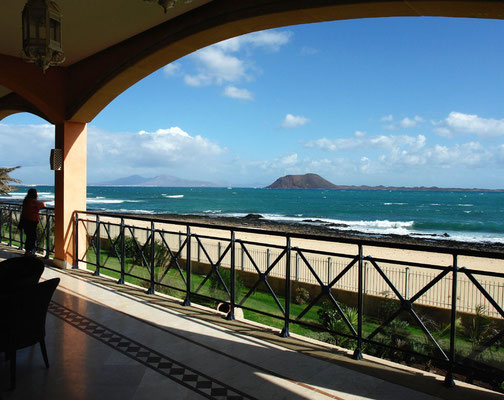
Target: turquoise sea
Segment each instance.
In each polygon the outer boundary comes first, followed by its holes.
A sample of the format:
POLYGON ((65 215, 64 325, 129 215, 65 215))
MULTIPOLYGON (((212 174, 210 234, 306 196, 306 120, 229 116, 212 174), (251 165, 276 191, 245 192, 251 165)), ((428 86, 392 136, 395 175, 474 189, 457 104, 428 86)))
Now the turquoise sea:
MULTIPOLYGON (((504 192, 402 191, 315 190, 297 190, 234 188, 178 188, 156 187, 104 187, 90 186, 88 190, 87 209, 148 214, 163 213, 242 217, 250 213, 260 214, 269 220, 324 225, 345 230, 354 230, 374 235, 394 234, 443 239, 446 232, 450 239, 477 242, 504 242, 504 192)), ((54 204, 54 188, 50 186, 37 186, 40 197, 49 206, 54 204)), ((0 196, 0 201, 22 199, 28 188, 22 187, 10 197, 0 196)))

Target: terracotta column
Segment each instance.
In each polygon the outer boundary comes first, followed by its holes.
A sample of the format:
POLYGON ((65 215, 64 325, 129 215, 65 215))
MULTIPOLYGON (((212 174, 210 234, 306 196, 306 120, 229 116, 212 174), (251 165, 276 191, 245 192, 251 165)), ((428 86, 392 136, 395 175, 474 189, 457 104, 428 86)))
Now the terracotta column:
POLYGON ((87 125, 83 123, 65 122, 56 125, 56 134, 55 147, 63 151, 63 166, 61 170, 55 172, 55 253, 54 260, 57 265, 63 268, 68 268, 74 265, 74 212, 86 210, 87 160, 87 125))

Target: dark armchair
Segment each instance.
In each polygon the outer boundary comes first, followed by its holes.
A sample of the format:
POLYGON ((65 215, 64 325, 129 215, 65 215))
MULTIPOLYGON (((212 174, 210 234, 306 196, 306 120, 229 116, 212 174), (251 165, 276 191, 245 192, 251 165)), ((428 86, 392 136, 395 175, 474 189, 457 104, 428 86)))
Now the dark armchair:
POLYGON ((37 284, 44 270, 44 263, 39 259, 32 257, 14 257, 0 262, 0 295, 17 291, 17 290, 37 284))
POLYGON ((59 277, 5 294, 0 294, 0 316, 2 328, 0 331, 0 351, 5 352, 8 360, 10 360, 10 378, 11 388, 14 389, 16 380, 16 351, 23 348, 39 343, 46 366, 49 367, 49 365, 45 343, 45 324, 48 307, 53 294, 60 281, 59 277))

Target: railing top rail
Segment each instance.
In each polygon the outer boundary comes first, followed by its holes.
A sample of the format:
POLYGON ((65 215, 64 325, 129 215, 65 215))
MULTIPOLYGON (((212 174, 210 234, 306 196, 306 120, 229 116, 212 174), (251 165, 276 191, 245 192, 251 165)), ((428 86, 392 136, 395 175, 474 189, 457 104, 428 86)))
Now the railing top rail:
POLYGON ((368 239, 346 238, 316 234, 306 234, 271 230, 256 228, 239 227, 226 225, 202 223, 203 222, 193 222, 134 215, 122 213, 113 213, 89 211, 76 211, 77 214, 81 214, 96 215, 115 218, 123 218, 131 220, 148 221, 167 224, 222 230, 272 236, 311 240, 316 240, 366 246, 386 248, 394 248, 402 250, 408 250, 455 255, 460 256, 467 256, 485 258, 504 259, 504 252, 467 249, 443 246, 406 243, 368 239))
MULTIPOLYGON (((5 205, 12 206, 16 206, 21 207, 22 205, 22 200, 18 201, 14 201, 8 202, 10 201, 4 201, 0 202, 0 206, 5 205)), ((45 207, 44 210, 49 210, 54 211, 54 207, 45 207)))

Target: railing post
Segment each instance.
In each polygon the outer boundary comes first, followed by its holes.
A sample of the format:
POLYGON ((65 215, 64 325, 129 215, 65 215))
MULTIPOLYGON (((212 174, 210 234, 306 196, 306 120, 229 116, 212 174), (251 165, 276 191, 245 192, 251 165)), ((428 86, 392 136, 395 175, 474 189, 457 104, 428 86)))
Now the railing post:
POLYGON ((245 256, 245 252, 243 247, 241 247, 241 270, 244 271, 244 266, 245 256))
POLYGON ((270 261, 271 255, 270 250, 271 249, 267 248, 266 255, 266 269, 268 269, 270 265, 270 261))
MULTIPOLYGON (((19 241, 19 245, 18 250, 22 250, 23 248, 24 241, 23 238, 23 228, 19 229, 19 236, 20 240, 19 241)), ((18 221, 19 221, 20 221, 21 215, 21 210, 20 213, 18 221)), ((19 226, 19 222, 18 223, 19 226)))
POLYGON ((453 376, 453 369, 455 361, 455 347, 456 325, 457 303, 457 284, 458 262, 457 255, 453 253, 452 280, 452 302, 451 306, 450 337, 449 367, 449 369, 445 377, 444 384, 449 387, 455 387, 455 382, 453 376))
POLYGON ((363 315, 363 251, 362 244, 358 244, 358 258, 359 256, 358 265, 358 331, 357 346, 354 352, 353 357, 354 359, 359 360, 363 358, 362 351, 362 337, 363 315))
POLYGON ((8 243, 10 247, 12 244, 12 209, 9 205, 9 243, 8 243))
POLYGON ((406 267, 405 270, 405 280, 404 297, 405 299, 409 299, 409 293, 410 275, 410 267, 406 267))
POLYGON ((150 254, 150 285, 147 291, 146 290, 146 294, 154 294, 154 287, 155 273, 154 275, 155 269, 155 234, 154 223, 155 222, 151 221, 150 234, 151 232, 150 254))
POLYGON ((186 270, 186 281, 187 285, 186 290, 186 297, 183 303, 184 306, 190 306, 191 304, 191 232, 190 227, 191 226, 187 225, 187 236, 186 240, 187 240, 186 270))
POLYGON ((0 207, 0 242, 2 242, 3 236, 3 216, 4 208, 2 207, 0 207))
POLYGON ((201 260, 201 249, 200 242, 197 242, 197 261, 200 262, 201 260))
POLYGON ((331 257, 328 257, 327 260, 327 283, 329 284, 331 281, 332 272, 332 268, 331 257))
MULTIPOLYGON (((48 260, 50 253, 50 219, 47 209, 45 212, 46 219, 45 234, 45 254, 44 258, 48 260)), ((73 236, 76 241, 77 244, 77 242, 78 236, 73 236)), ((75 255, 74 260, 79 256, 75 255)), ((74 233, 74 234, 78 231, 75 231, 74 233)))
POLYGON ((367 293, 367 289, 368 271, 368 263, 366 262, 364 262, 363 269, 363 294, 365 294, 367 293))
POLYGON ((234 320, 235 318, 234 312, 235 308, 236 291, 235 278, 236 274, 235 273, 235 245, 235 232, 231 230, 231 263, 230 267, 231 271, 230 275, 231 283, 230 282, 231 290, 230 307, 230 311, 227 315, 226 320, 234 320))
POLYGON ((100 274, 101 254, 101 224, 100 219, 98 214, 96 217, 96 225, 97 223, 96 232, 96 242, 97 240, 96 249, 96 269, 94 273, 93 272, 93 276, 99 276, 100 274))
MULTIPOLYGON (((290 270, 291 264, 290 260, 291 256, 291 240, 290 236, 287 236, 286 241, 286 266, 285 289, 285 310, 284 327, 281 332, 280 336, 285 337, 289 337, 290 335, 289 331, 290 315, 291 293, 291 275, 290 270)), ((269 248, 268 250, 268 257, 269 255, 269 248)), ((269 267, 269 261, 268 263, 268 269, 269 267)))
POLYGON ((125 228, 124 219, 125 218, 121 217, 120 232, 121 239, 120 260, 120 269, 121 267, 120 277, 117 283, 120 284, 124 284, 125 282, 125 228))
MULTIPOLYGON (((78 269, 79 267, 79 232, 78 228, 79 218, 78 213, 75 213, 74 237, 74 262, 73 269, 78 269)), ((48 244, 49 237, 47 235, 46 240, 46 258, 48 257, 48 253, 49 249, 48 244)), ((48 220, 45 222, 48 223, 48 220)))
MULTIPOLYGON (((221 243, 219 240, 218 245, 218 260, 220 259, 222 252, 221 243)), ((221 265, 222 267, 222 262, 221 265)))
POLYGON ((295 280, 298 281, 299 281, 299 277, 300 259, 299 254, 300 253, 296 252, 295 265, 295 280))

